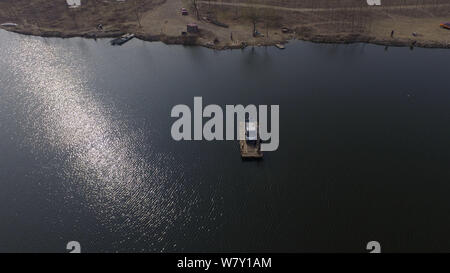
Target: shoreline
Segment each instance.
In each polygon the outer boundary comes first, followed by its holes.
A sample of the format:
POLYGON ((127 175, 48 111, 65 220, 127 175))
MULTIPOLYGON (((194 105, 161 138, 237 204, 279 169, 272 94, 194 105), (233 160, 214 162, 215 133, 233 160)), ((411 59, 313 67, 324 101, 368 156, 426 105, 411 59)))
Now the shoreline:
MULTIPOLYGON (((439 49, 450 49, 450 43, 431 41, 424 41, 412 39, 379 39, 375 37, 358 34, 338 35, 315 34, 305 36, 293 34, 289 39, 278 41, 271 41, 255 43, 242 42, 241 44, 233 45, 215 45, 202 43, 197 35, 181 36, 170 36, 163 34, 155 35, 149 34, 135 33, 136 38, 144 41, 153 42, 161 42, 168 45, 180 45, 199 46, 217 50, 243 49, 249 46, 274 46, 277 44, 287 44, 291 41, 296 40, 316 43, 331 44, 348 44, 361 43, 378 45, 382 46, 432 48, 439 49)), ((59 31, 35 31, 19 29, 13 29, 5 27, 1 27, 2 30, 23 35, 50 38, 84 38, 89 39, 116 38, 126 33, 126 32, 118 30, 117 31, 76 33, 67 33, 59 31)))
POLYGON ((89 1, 77 8, 68 8, 65 3, 50 3, 44 0, 34 0, 32 7, 27 0, 5 0, 0 6, 0 22, 13 22, 16 26, 0 26, 4 30, 25 35, 64 38, 78 37, 89 38, 115 38, 126 33, 133 33, 138 38, 145 41, 160 41, 166 44, 176 44, 201 46, 217 50, 240 49, 250 46, 274 46, 288 43, 293 40, 299 40, 320 43, 347 44, 354 43, 363 43, 397 47, 450 48, 450 30, 445 30, 439 27, 440 22, 450 21, 450 3, 445 0, 425 0, 423 5, 401 5, 397 0, 381 8, 372 8, 353 0, 345 0, 331 4, 323 0, 318 0, 316 7, 304 2, 292 3, 296 0, 269 0, 264 4, 255 4, 255 0, 248 2, 225 0, 220 2, 199 0, 195 6, 188 0, 141 0, 121 2, 113 1, 89 1), (196 30, 186 31, 189 24, 196 24, 196 30), (181 14, 182 7, 186 9, 186 14, 181 14))

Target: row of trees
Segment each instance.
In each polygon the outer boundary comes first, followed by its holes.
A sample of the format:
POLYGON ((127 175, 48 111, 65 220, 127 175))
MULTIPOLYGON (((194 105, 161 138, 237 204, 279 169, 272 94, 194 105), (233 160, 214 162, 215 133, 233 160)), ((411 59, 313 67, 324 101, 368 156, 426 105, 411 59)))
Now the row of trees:
MULTIPOLYGON (((237 18, 245 18, 251 23, 253 35, 257 32, 257 27, 262 25, 267 29, 272 25, 279 24, 286 12, 290 13, 288 17, 298 19, 300 23, 305 23, 328 24, 333 31, 360 32, 370 28, 372 20, 384 16, 389 16, 389 13, 398 13, 406 15, 411 15, 421 13, 431 15, 431 11, 450 10, 444 5, 450 5, 450 0, 381 0, 382 6, 387 8, 381 9, 376 8, 370 9, 366 0, 245 0, 212 0, 216 2, 230 3, 232 5, 208 5, 206 2, 206 9, 222 12, 225 10, 234 10, 237 18), (271 6, 292 8, 292 11, 280 10, 267 8, 271 6), (296 12, 295 9, 308 9, 296 12)), ((191 0, 195 5, 195 9, 198 14, 198 0, 191 0)))

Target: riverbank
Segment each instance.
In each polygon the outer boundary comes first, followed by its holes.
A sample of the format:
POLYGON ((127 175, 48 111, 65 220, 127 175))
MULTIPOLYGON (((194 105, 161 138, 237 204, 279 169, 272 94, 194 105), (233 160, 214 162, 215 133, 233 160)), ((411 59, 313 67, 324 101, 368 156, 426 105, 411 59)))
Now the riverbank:
POLYGON ((288 2, 283 4, 276 0, 268 0, 266 5, 246 3, 197 1, 195 7, 189 0, 164 0, 116 2, 88 2, 78 8, 68 8, 65 3, 51 4, 45 3, 41 0, 34 0, 34 4, 42 1, 42 5, 27 5, 28 1, 18 0, 9 4, 5 1, 0 4, 0 22, 10 22, 17 23, 17 27, 1 27, 7 30, 23 34, 47 37, 58 37, 113 38, 125 33, 135 33, 138 38, 148 41, 161 41, 168 44, 198 45, 216 49, 231 49, 249 46, 270 46, 295 39, 323 43, 353 43, 360 42, 391 46, 409 46, 439 48, 450 48, 450 31, 439 28, 439 22, 450 19, 445 17, 450 9, 450 5, 436 0, 420 6, 397 5, 393 4, 379 8, 369 7, 358 2, 357 6, 353 0, 342 0, 338 6, 328 5, 321 6, 320 0, 315 8, 299 4, 293 6, 288 2), (191 34, 184 33, 188 23, 196 23, 200 29, 199 33, 191 34), (182 16, 180 10, 183 6, 189 9, 189 16, 182 16), (30 13, 29 7, 43 11, 30 13))

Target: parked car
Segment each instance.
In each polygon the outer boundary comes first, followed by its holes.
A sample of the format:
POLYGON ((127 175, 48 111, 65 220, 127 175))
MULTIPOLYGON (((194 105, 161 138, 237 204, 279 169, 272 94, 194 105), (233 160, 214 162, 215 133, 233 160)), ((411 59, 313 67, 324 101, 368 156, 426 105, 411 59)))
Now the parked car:
POLYGON ((450 31, 450 22, 445 22, 447 23, 442 23, 441 22, 440 27, 447 29, 449 29, 450 31))
POLYGON ((186 8, 182 8, 181 10, 181 14, 185 16, 186 15, 188 15, 188 12, 186 8))

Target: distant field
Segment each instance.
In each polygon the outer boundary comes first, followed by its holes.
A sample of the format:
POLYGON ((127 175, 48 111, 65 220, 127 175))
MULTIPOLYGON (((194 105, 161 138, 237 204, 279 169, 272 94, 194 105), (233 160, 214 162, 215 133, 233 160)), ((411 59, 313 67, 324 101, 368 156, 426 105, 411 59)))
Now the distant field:
MULTIPOLYGON (((218 2, 237 3, 250 3, 261 4, 299 8, 325 7, 329 8, 338 7, 350 7, 367 6, 367 0, 244 0, 222 0, 218 2)), ((450 2, 447 0, 381 0, 383 6, 401 6, 412 5, 420 7, 421 5, 430 4, 447 4, 450 2)))
POLYGON ((214 13, 220 17, 241 20, 250 9, 258 10, 259 21, 265 21, 272 25, 307 25, 318 28, 325 25, 327 26, 321 31, 358 32, 366 32, 368 26, 381 20, 407 17, 412 18, 438 18, 450 16, 450 0, 382 0, 382 7, 369 7, 366 0, 244 0, 232 0, 210 1, 201 1, 203 10, 207 10, 214 13))

